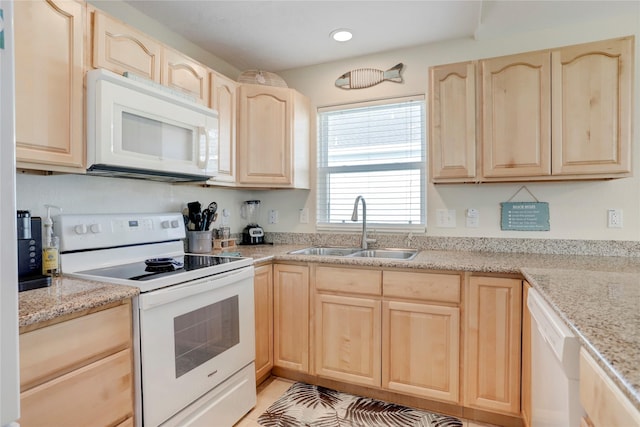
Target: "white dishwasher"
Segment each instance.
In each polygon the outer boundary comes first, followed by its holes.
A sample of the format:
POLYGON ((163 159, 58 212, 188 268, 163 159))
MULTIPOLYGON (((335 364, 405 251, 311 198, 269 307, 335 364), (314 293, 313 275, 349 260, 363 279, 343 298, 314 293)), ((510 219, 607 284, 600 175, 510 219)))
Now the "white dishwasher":
POLYGON ((578 339, 535 289, 530 289, 528 296, 528 306, 531 316, 531 341, 532 427, 576 427, 580 425, 580 420, 584 413, 579 400, 579 353, 580 345, 578 339))

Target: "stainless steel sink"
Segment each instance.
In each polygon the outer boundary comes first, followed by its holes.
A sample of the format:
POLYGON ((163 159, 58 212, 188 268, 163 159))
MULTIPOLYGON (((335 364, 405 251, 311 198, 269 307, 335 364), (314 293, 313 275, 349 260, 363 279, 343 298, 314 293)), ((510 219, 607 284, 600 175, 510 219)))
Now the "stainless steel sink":
POLYGON ((360 248, 334 247, 311 247, 292 251, 288 254, 299 255, 324 256, 366 257, 371 258, 381 258, 407 260, 411 260, 416 257, 419 251, 412 249, 375 249, 363 250, 360 248))
POLYGON ((419 251, 411 249, 371 249, 367 250, 361 250, 350 255, 350 257, 356 257, 379 258, 395 259, 406 260, 411 260, 416 257, 419 251))
POLYGON ((362 250, 359 248, 333 247, 310 247, 302 249, 289 252, 290 254, 299 255, 331 256, 346 256, 362 250))

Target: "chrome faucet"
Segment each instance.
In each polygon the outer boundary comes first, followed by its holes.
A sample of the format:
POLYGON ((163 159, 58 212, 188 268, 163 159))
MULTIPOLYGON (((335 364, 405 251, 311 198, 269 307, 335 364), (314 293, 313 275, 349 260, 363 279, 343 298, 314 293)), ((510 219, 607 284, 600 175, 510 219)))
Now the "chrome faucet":
POLYGON ((375 243, 376 239, 367 238, 366 223, 366 202, 363 196, 359 195, 355 200, 353 213, 351 219, 354 222, 358 220, 358 202, 362 200, 363 212, 362 228, 361 247, 365 251, 368 247, 368 243, 375 243))

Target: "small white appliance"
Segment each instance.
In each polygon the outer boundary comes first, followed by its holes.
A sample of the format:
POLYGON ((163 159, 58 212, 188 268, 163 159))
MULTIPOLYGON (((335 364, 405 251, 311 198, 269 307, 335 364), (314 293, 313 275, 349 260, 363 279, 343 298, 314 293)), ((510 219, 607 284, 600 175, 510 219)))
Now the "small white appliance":
POLYGON ((16 421, 20 417, 19 408, 18 297, 16 202, 15 193, 15 143, 14 64, 13 13, 13 1, 0 0, 0 196, 2 201, 0 207, 0 282, 0 426, 17 426, 16 421))
POLYGON ((254 271, 252 258, 183 253, 185 231, 182 213, 158 214, 61 215, 54 218, 54 233, 60 237, 62 275, 138 287, 140 292, 133 305, 134 333, 134 357, 136 373, 136 426, 231 426, 256 405, 255 371, 255 335, 253 283, 254 271))
POLYGON ((218 115, 216 111, 205 107, 171 89, 133 75, 126 77, 101 69, 87 71, 87 172, 91 174, 140 178, 174 182, 205 181, 216 173, 218 168, 218 115))
POLYGON ((577 338, 535 289, 530 289, 527 303, 531 316, 531 350, 532 370, 531 374, 532 390, 532 425, 536 427, 555 427, 578 426, 581 418, 585 413, 580 403, 579 396, 579 354, 580 344, 577 338))

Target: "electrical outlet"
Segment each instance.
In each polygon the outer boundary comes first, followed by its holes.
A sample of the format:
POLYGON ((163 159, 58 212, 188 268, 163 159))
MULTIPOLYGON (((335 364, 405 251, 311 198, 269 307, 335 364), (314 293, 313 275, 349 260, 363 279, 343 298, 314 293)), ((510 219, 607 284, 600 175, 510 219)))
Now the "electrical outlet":
POLYGON ((608 227, 611 228, 623 228, 623 211, 620 209, 609 209, 608 212, 608 227))
POLYGON ((309 212, 308 208, 303 208, 299 209, 299 222, 303 224, 308 224, 309 222, 309 212))
POLYGON ((480 215, 478 210, 474 208, 469 208, 468 210, 467 208, 466 219, 466 227, 471 228, 478 228, 479 226, 479 219, 480 219, 479 215, 480 215))
POLYGON ((268 213, 268 223, 271 224, 277 224, 279 219, 279 214, 278 210, 271 209, 268 213))
POLYGON ((456 228, 456 210, 452 209, 436 209, 437 220, 436 218, 437 227, 442 228, 456 228))

